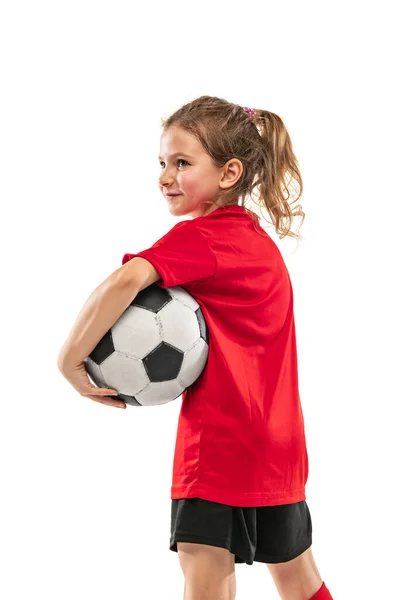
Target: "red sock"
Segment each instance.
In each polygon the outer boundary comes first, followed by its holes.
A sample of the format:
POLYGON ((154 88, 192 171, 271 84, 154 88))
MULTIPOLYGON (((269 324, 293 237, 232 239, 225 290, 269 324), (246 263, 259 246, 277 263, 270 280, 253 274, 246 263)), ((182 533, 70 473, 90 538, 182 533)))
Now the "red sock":
POLYGON ((312 598, 309 599, 311 600, 333 600, 333 599, 329 591, 324 582, 323 582, 321 587, 312 598))

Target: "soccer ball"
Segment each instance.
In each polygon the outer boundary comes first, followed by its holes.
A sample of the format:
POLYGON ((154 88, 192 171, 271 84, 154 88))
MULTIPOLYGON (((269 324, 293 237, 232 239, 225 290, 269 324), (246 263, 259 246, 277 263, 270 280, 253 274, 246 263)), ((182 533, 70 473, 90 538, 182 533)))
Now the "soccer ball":
POLYGON ((97 345, 88 357, 84 360, 86 371, 96 386, 115 389, 120 393, 113 399, 119 399, 132 406, 151 406, 164 404, 178 398, 185 390, 197 380, 205 367, 208 356, 208 329, 201 308, 195 299, 185 290, 178 286, 163 289, 154 283, 138 293, 130 305, 97 345))

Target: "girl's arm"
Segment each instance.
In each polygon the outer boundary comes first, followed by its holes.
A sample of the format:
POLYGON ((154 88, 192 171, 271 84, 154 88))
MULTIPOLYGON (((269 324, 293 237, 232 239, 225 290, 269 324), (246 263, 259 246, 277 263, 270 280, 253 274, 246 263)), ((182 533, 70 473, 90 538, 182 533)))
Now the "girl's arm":
POLYGON ((138 293, 138 286, 133 284, 127 285, 127 280, 116 271, 112 274, 93 291, 82 308, 58 356, 57 365, 61 372, 79 364, 87 357, 106 333, 120 317, 138 293))
POLYGON ((88 356, 102 338, 120 317, 139 292, 161 278, 158 272, 148 260, 136 256, 114 272, 92 292, 80 312, 73 327, 58 356, 57 364, 60 371, 68 370, 68 368, 77 366, 88 356))

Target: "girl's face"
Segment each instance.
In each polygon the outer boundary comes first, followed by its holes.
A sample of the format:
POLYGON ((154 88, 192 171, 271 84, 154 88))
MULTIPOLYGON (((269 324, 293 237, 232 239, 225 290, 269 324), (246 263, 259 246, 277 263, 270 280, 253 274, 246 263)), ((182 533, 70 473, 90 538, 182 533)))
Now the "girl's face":
POLYGON ((159 178, 160 189, 167 201, 170 213, 176 216, 188 215, 194 217, 203 216, 217 209, 204 203, 205 199, 214 201, 217 193, 220 189, 230 187, 240 178, 242 171, 242 163, 237 159, 232 159, 220 168, 215 166, 211 158, 204 150, 196 138, 178 127, 171 126, 168 130, 164 131, 160 140, 160 159, 161 174, 159 178), (167 193, 178 195, 168 198, 167 193))

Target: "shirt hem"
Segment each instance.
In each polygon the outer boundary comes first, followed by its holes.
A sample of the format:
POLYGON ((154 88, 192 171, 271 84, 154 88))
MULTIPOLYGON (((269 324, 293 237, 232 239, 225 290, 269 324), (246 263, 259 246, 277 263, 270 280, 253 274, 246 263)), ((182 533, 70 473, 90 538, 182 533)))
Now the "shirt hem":
POLYGON ((171 499, 174 500, 186 498, 198 498, 227 505, 243 507, 250 506, 270 506, 288 504, 299 502, 306 500, 305 487, 280 493, 256 492, 239 492, 241 493, 220 490, 216 490, 207 486, 198 484, 185 486, 173 485, 171 488, 171 499))

